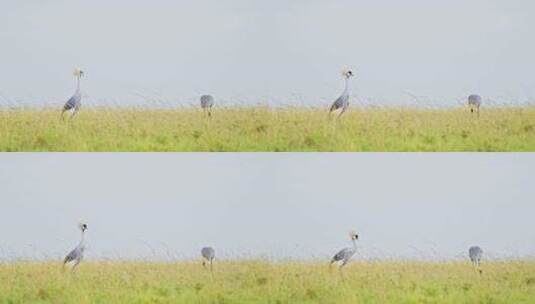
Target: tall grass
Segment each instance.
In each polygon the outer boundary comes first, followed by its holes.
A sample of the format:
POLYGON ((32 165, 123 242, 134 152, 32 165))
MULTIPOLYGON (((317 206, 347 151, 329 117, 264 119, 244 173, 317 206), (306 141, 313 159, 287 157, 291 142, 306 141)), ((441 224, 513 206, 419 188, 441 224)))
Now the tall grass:
POLYGON ((197 262, 159 263, 131 262, 99 262, 83 263, 77 273, 62 273, 60 263, 42 262, 37 263, 23 262, 0 264, 0 303, 456 303, 533 303, 535 298, 535 261, 515 261, 489 262, 482 265, 483 273, 479 274, 468 262, 354 262, 348 265, 341 276, 336 269, 329 270, 328 266, 321 262, 291 262, 273 263, 262 261, 224 261, 215 264, 213 276, 197 262))
POLYGON ((209 119, 196 109, 164 110, 86 108, 73 120, 59 121, 59 111, 43 110, 0 110, 0 151, 535 151, 535 107, 507 107, 483 109, 479 118, 465 109, 353 108, 340 119, 329 119, 325 110, 292 108, 278 109, 253 107, 251 108, 215 108, 213 117, 209 119))

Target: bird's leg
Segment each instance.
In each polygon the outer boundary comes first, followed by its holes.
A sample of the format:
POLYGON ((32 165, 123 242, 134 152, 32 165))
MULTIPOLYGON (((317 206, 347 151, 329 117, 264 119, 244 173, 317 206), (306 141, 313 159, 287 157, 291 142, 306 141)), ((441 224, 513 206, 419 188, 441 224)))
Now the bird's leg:
POLYGON ((478 259, 477 258, 474 262, 474 264, 475 268, 480 275, 482 275, 482 271, 480 267, 480 260, 478 259))
POLYGON ((346 264, 343 264, 338 268, 340 276, 343 282, 344 280, 345 282, 345 279, 344 274, 342 268, 343 270, 343 266, 346 264))
POLYGON ((332 274, 332 266, 334 262, 334 261, 331 260, 329 264, 329 273, 332 274))
POLYGON ((63 109, 60 116, 60 120, 63 121, 64 121, 64 114, 66 111, 67 110, 63 109))
POLYGON ((80 263, 81 260, 80 259, 76 259, 71 270, 72 273, 74 273, 77 268, 77 267, 80 263))
POLYGON ((209 109, 207 110, 208 114, 208 117, 211 117, 211 109, 209 109))
POLYGON ((213 272, 213 260, 210 260, 210 270, 212 274, 213 272))
POLYGON ((340 118, 344 113, 347 109, 347 106, 343 106, 345 107, 342 107, 342 109, 340 113, 338 114, 338 118, 340 118))
POLYGON ((330 121, 332 118, 332 112, 333 111, 329 110, 328 115, 328 120, 330 121))
POLYGON ((72 114, 70 118, 72 120, 77 114, 79 110, 79 108, 77 107, 75 107, 72 114))

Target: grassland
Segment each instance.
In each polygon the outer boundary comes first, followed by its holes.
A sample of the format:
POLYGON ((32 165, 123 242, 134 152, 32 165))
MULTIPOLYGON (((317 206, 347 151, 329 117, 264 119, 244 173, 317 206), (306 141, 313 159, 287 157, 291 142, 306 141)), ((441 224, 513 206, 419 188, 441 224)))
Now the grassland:
POLYGON ((343 277, 335 270, 330 271, 326 263, 298 262, 271 263, 262 261, 227 261, 215 264, 213 276, 198 263, 182 262, 167 264, 136 262, 99 262, 83 263, 77 273, 62 272, 60 264, 53 262, 29 263, 23 262, 0 264, 0 303, 457 303, 535 303, 535 261, 523 261, 489 262, 485 264, 481 275, 466 262, 446 262, 442 263, 422 262, 353 262, 344 271, 343 277))
POLYGON ((59 111, 43 110, 0 110, 0 151, 535 151, 535 107, 514 108, 510 107, 483 109, 479 118, 463 108, 449 109, 353 108, 339 120, 329 118, 324 110, 291 108, 275 109, 258 107, 216 109, 211 120, 195 109, 159 110, 113 109, 84 108, 74 120, 59 121, 59 111))

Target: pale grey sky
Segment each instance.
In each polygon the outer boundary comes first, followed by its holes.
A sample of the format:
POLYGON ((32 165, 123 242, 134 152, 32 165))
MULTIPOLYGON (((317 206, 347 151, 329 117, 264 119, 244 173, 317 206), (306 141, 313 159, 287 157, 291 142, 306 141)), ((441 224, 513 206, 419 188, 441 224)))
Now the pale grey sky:
POLYGON ((533 103, 535 99, 535 58, 535 19, 531 16, 535 8, 535 2, 527 0, 378 1, 348 0, 323 1, 315 0, 282 1, 218 0, 185 1, 95 0, 47 0, 5 0, 0 2, 0 103, 19 101, 23 104, 44 104, 61 105, 73 92, 75 85, 70 73, 74 66, 82 67, 87 73, 82 85, 86 104, 130 104, 139 102, 142 95, 175 106, 196 102, 201 93, 213 93, 221 103, 327 105, 343 90, 339 71, 346 66, 357 69, 357 78, 352 80, 353 103, 382 104, 457 105, 467 93, 481 93, 488 103, 533 103), (418 103, 411 95, 421 96, 418 103))
POLYGON ((465 258, 468 247, 478 243, 490 258, 535 256, 534 186, 535 154, 361 154, 315 153, 307 154, 243 153, 111 154, 83 153, 12 154, 2 153, 0 157, 0 259, 23 257, 59 259, 79 241, 78 220, 85 219, 88 224, 89 258, 189 258, 197 256, 202 245, 213 245, 221 257, 328 258, 339 249, 349 245, 348 230, 355 229, 360 234, 358 259, 383 258, 465 258))

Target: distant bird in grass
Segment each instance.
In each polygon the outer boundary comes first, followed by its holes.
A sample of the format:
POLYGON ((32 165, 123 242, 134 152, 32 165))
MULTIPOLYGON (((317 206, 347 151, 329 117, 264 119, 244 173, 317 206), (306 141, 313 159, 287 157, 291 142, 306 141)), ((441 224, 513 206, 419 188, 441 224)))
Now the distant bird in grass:
POLYGON ((473 94, 468 97, 468 105, 470 109, 471 113, 472 113, 476 112, 478 115, 479 117, 479 112, 482 101, 482 99, 480 95, 473 94))
POLYGON ((478 267, 480 266, 480 262, 482 257, 483 251, 479 246, 473 246, 469 248, 469 256, 471 261, 473 265, 478 267))
POLYGON ((73 74, 76 78, 77 82, 77 85, 76 90, 74 94, 65 104, 62 110, 61 117, 62 120, 64 115, 65 111, 71 111, 72 109, 72 113, 71 118, 72 118, 77 114, 81 107, 81 100, 82 98, 80 90, 80 80, 82 76, 83 78, 84 72, 78 68, 76 68, 73 73, 73 74))
POLYGON ((353 231, 352 230, 349 234, 350 238, 352 242, 352 246, 350 247, 345 248, 341 250, 337 253, 334 256, 331 260, 330 265, 334 264, 335 263, 340 263, 340 269, 348 263, 351 258, 356 252, 357 248, 356 247, 356 240, 358 240, 358 235, 353 231))
POLYGON ((339 117, 346 111, 349 105, 349 78, 353 76, 354 75, 352 71, 348 69, 344 69, 342 72, 342 75, 344 79, 345 83, 345 87, 343 92, 341 96, 336 99, 330 108, 329 113, 329 115, 333 112, 340 110, 340 112, 337 117, 339 117))
POLYGON ((82 261, 85 249, 85 242, 84 240, 85 232, 87 229, 87 224, 83 223, 79 223, 79 228, 81 231, 81 238, 80 242, 65 258, 63 263, 63 267, 65 267, 67 263, 72 263, 72 271, 74 272, 76 268, 79 264, 82 261))
POLYGON ((207 113, 210 118, 211 115, 211 108, 212 108, 214 104, 214 100, 213 96, 209 95, 202 95, 200 99, 201 105, 201 107, 205 113, 207 113))
POLYGON ((205 247, 201 249, 201 254, 203 258, 203 264, 202 262, 203 267, 206 267, 206 264, 209 263, 210 265, 210 269, 212 272, 212 267, 213 261, 215 257, 215 250, 211 247, 205 247))

